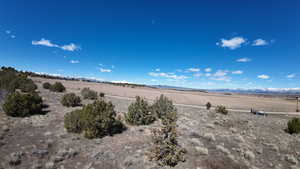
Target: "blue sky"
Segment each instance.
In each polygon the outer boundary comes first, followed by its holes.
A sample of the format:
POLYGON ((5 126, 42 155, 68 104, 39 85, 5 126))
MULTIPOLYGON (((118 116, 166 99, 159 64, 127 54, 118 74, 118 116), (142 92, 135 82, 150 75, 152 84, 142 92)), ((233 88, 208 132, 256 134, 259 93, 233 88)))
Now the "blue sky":
POLYGON ((156 84, 200 88, 295 88, 300 87, 300 58, 299 54, 300 28, 300 2, 295 0, 284 0, 263 1, 259 0, 243 1, 232 0, 224 1, 169 0, 163 1, 130 0, 124 1, 119 0, 101 1, 75 1, 53 0, 49 1, 29 0, 24 1, 14 0, 0 0, 0 66, 12 66, 18 69, 44 73, 95 78, 110 81, 122 81, 146 84, 156 84))

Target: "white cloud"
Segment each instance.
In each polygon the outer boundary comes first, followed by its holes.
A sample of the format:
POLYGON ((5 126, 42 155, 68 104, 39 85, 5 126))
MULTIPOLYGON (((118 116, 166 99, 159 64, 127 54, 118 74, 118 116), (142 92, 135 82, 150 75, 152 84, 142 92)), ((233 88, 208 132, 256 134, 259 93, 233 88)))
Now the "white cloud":
POLYGON ((113 72, 111 71, 113 70, 109 69, 100 68, 100 72, 103 72, 108 73, 113 72))
POLYGON ((155 79, 152 79, 149 81, 153 82, 157 82, 159 80, 155 79))
POLYGON ((202 73, 195 73, 194 76, 197 77, 201 77, 202 75, 202 73))
POLYGON ((10 34, 12 32, 10 30, 6 30, 5 32, 6 34, 10 34))
POLYGON ((231 80, 231 78, 227 76, 221 76, 219 77, 214 77, 210 78, 213 80, 220 81, 230 82, 231 80))
POLYGON ((254 41, 252 45, 253 46, 263 46, 268 45, 268 42, 265 40, 261 39, 258 39, 254 40, 254 41))
POLYGON ((70 60, 70 63, 75 64, 79 63, 79 61, 77 60, 70 60))
POLYGON ((189 77, 186 76, 180 75, 171 74, 169 73, 162 73, 164 72, 158 73, 154 72, 150 72, 149 75, 155 77, 163 77, 176 80, 183 80, 189 77))
POLYGON ((81 48, 73 43, 72 43, 68 45, 65 45, 61 46, 61 49, 68 51, 73 51, 78 50, 81 48))
POLYGON ((295 77, 297 75, 295 74, 290 74, 286 76, 286 77, 290 79, 295 77))
POLYGON ((243 71, 239 70, 235 71, 232 71, 232 74, 238 74, 236 75, 240 74, 243 74, 243 71))
POLYGON ((212 76, 219 77, 226 76, 228 72, 227 70, 219 70, 212 76))
POLYGON ((267 79, 271 78, 267 75, 264 74, 256 76, 261 79, 267 79))
POLYGON ((47 40, 43 38, 41 40, 37 41, 32 41, 32 45, 38 45, 50 47, 60 47, 57 45, 50 42, 52 41, 48 40, 47 40))
POLYGON ((62 50, 71 51, 79 50, 81 48, 73 43, 71 43, 68 45, 63 45, 61 46, 53 43, 49 40, 47 40, 43 38, 41 40, 37 41, 32 41, 32 45, 38 45, 50 47, 54 47, 62 49, 62 50))
POLYGON ((252 59, 248 58, 244 57, 246 58, 242 58, 235 60, 238 62, 250 62, 251 60, 252 59))
POLYGON ((211 68, 207 68, 203 71, 207 72, 211 72, 213 70, 211 68))
POLYGON ((161 70, 158 68, 156 68, 155 71, 159 72, 161 70))
POLYGON ((198 68, 190 68, 185 71, 189 72, 199 72, 201 70, 198 68))
POLYGON ((12 40, 13 39, 17 37, 15 35, 11 35, 12 40))
POLYGON ((211 75, 211 73, 206 73, 205 75, 206 77, 210 77, 211 75))
POLYGON ((232 50, 236 49, 237 48, 241 47, 242 44, 246 42, 246 41, 247 40, 242 37, 235 37, 231 39, 226 40, 228 39, 221 39, 221 42, 217 42, 217 46, 218 45, 222 47, 226 48, 226 47, 232 50))

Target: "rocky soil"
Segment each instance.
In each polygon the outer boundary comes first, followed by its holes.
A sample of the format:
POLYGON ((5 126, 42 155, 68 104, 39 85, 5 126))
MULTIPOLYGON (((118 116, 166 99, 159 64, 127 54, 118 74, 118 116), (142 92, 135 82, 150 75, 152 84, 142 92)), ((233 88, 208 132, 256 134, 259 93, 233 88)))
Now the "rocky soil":
MULTIPOLYGON (((147 158, 146 154, 151 146, 151 129, 161 126, 159 121, 149 126, 128 126, 127 130, 120 134, 105 137, 101 139, 96 139, 88 140, 79 135, 67 133, 63 124, 63 118, 66 113, 78 108, 67 108, 62 106, 59 101, 62 94, 50 92, 41 88, 41 84, 38 84, 40 93, 44 101, 49 106, 45 111, 49 112, 45 115, 38 115, 26 118, 17 118, 7 117, 1 110, 0 115, 0 169, 120 169, 154 169, 169 168, 157 166, 155 162, 150 162, 147 158)), ((284 132, 287 121, 292 117, 284 116, 259 116, 243 113, 229 113, 229 115, 216 114, 213 110, 209 111, 188 107, 178 107, 179 117, 178 123, 179 143, 187 149, 186 162, 178 164, 174 169, 247 169, 295 169, 300 167, 300 135, 291 135, 284 132)), ((116 106, 116 111, 121 115, 127 111, 127 107, 132 101, 107 97, 106 100, 112 101, 116 106)), ((85 100, 84 104, 91 102, 85 100)))

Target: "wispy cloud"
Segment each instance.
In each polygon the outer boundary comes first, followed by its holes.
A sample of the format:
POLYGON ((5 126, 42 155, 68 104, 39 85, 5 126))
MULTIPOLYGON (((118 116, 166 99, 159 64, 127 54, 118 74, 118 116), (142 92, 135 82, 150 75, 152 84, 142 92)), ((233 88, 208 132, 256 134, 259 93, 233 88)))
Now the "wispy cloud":
POLYGON ((294 78, 295 78, 296 74, 290 74, 285 77, 291 79, 294 78))
POLYGON ((176 80, 183 80, 189 78, 186 76, 182 75, 178 75, 171 73, 167 73, 159 72, 161 73, 155 72, 150 72, 149 75, 155 77, 163 77, 176 80))
POLYGON ((113 83, 126 83, 128 84, 133 83, 125 80, 121 80, 119 81, 110 81, 113 83))
POLYGON ((6 30, 5 33, 7 34, 11 34, 11 31, 10 30, 6 30))
POLYGON ((79 50, 80 48, 80 47, 76 45, 73 43, 72 43, 68 45, 63 45, 61 46, 57 44, 53 43, 49 40, 42 38, 41 40, 37 41, 33 40, 35 41, 32 41, 32 45, 38 45, 50 47, 54 47, 62 49, 62 50, 71 51, 79 50))
POLYGON ((261 39, 257 39, 253 41, 252 46, 263 46, 268 45, 268 42, 265 40, 261 39))
POLYGON ((224 48, 228 48, 232 50, 236 49, 240 47, 241 47, 242 44, 246 42, 246 41, 247 40, 242 37, 235 37, 231 39, 226 40, 228 39, 221 39, 221 41, 216 43, 217 45, 222 47, 224 48))
POLYGON ((187 72, 199 72, 200 70, 200 68, 190 68, 185 71, 187 72))
POLYGON ((211 80, 222 81, 229 82, 231 81, 231 77, 227 76, 229 71, 227 70, 219 70, 213 74, 211 78, 211 80))
POLYGON ((100 68, 100 72, 107 73, 113 72, 111 71, 113 70, 109 69, 100 68))
POLYGON ((246 58, 242 58, 235 60, 238 62, 250 62, 252 60, 250 58, 244 57, 246 58))
POLYGON ((217 77, 226 76, 228 72, 228 70, 218 70, 213 76, 217 77))
POLYGON ((160 68, 156 68, 155 71, 159 72, 160 70, 160 68))
POLYGON ((65 45, 61 46, 61 49, 68 51, 73 51, 78 50, 81 48, 73 43, 72 43, 68 45, 65 45))
POLYGON ((243 74, 243 71, 239 70, 235 70, 237 71, 232 71, 232 74, 237 74, 235 75, 243 74))
POLYGON ((267 79, 271 78, 267 75, 264 74, 256 76, 261 79, 267 79))
POLYGON ((49 40, 47 40, 43 38, 41 40, 37 41, 32 41, 32 45, 38 45, 50 47, 60 47, 58 45, 54 44, 49 40))
POLYGON ((194 76, 197 77, 201 77, 202 75, 202 73, 195 73, 194 76))
POLYGON ((13 39, 15 39, 17 37, 14 35, 9 36, 13 39))
POLYGON ((70 60, 70 63, 75 64, 81 63, 77 60, 70 60))
POLYGON ((203 71, 207 72, 211 72, 213 70, 211 68, 207 68, 203 71))

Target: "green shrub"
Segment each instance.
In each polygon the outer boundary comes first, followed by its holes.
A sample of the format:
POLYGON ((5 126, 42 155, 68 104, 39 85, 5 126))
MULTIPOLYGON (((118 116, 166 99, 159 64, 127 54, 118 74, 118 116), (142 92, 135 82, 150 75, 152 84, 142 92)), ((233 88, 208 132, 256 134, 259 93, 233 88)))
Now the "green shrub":
POLYGON ((103 137, 107 135, 111 135, 122 132, 125 128, 123 124, 115 118, 116 114, 114 110, 114 105, 110 102, 106 102, 103 100, 98 100, 93 103, 85 106, 80 110, 76 110, 66 114, 64 121, 64 125, 68 132, 81 133, 87 138, 99 138, 103 137))
POLYGON ((45 82, 44 84, 43 82, 43 88, 46 89, 50 89, 51 88, 51 84, 49 82, 45 82))
POLYGON ((66 94, 62 97, 61 102, 62 105, 67 107, 71 107, 80 106, 81 101, 80 97, 75 95, 75 93, 70 93, 66 94))
POLYGON ((23 92, 34 92, 37 88, 37 87, 32 80, 27 78, 27 76, 21 73, 18 73, 16 70, 8 68, 4 68, 6 69, 1 69, 0 74, 0 89, 3 89, 9 92, 13 92, 16 90, 14 89, 19 89, 23 92))
POLYGON ((174 105, 173 106, 173 102, 163 95, 160 95, 160 97, 156 99, 156 100, 152 106, 152 108, 151 106, 153 112, 155 113, 158 118, 162 118, 167 113, 177 111, 174 105))
POLYGON ((177 141, 176 120, 177 122, 177 112, 173 111, 175 112, 167 112, 163 118, 162 121, 163 127, 162 125, 161 129, 156 129, 152 130, 153 147, 149 150, 148 157, 149 157, 151 161, 155 161, 161 166, 169 166, 173 167, 175 166, 180 162, 184 162, 185 160, 184 154, 186 153, 186 150, 179 145, 177 141))
POLYGON ((128 113, 125 114, 125 119, 127 123, 134 125, 147 125, 152 123, 155 121, 155 117, 151 111, 151 109, 147 101, 138 96, 136 97, 136 101, 130 105, 129 105, 128 109, 128 113))
POLYGON ((92 90, 88 88, 84 88, 83 90, 82 88, 81 95, 82 95, 84 99, 89 99, 93 100, 97 99, 98 92, 97 94, 97 92, 92 90))
POLYGON ((24 117, 32 115, 41 113, 42 111, 43 101, 42 103, 42 98, 35 93, 26 94, 22 94, 19 92, 15 92, 8 95, 3 105, 3 109, 5 113, 9 116, 18 117, 24 117))
POLYGON ((217 106, 215 110, 216 110, 217 113, 220 113, 226 115, 228 114, 228 111, 225 106, 220 105, 218 106, 217 106))
POLYGON ((286 130, 288 133, 293 134, 295 133, 296 134, 300 133, 300 118, 291 118, 293 119, 289 120, 287 124, 288 128, 286 130))
POLYGON ((210 102, 207 102, 206 107, 207 110, 210 110, 211 106, 212 106, 210 102))
POLYGON ((100 92, 99 96, 102 98, 105 97, 105 93, 101 92, 100 92))
POLYGON ((61 82, 55 82, 52 86, 51 84, 50 91, 57 92, 64 92, 66 90, 64 86, 61 82))
POLYGON ((37 85, 35 84, 34 84, 33 80, 29 79, 25 76, 20 76, 17 80, 17 88, 21 90, 23 92, 33 92, 37 89, 37 85))

